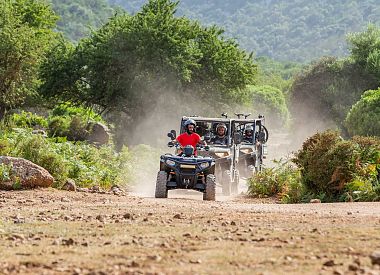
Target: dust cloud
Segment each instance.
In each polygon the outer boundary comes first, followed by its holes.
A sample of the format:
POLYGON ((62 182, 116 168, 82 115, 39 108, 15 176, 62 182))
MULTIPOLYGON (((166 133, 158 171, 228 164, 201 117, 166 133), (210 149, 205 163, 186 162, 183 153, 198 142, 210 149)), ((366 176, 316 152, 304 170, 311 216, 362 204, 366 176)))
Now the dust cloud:
MULTIPOLYGON (((248 107, 211 105, 201 100, 196 93, 185 93, 181 94, 174 90, 167 90, 153 93, 152 94, 158 95, 155 104, 148 107, 150 110, 128 134, 128 144, 130 144, 131 151, 136 151, 135 167, 135 176, 132 184, 133 188, 132 190, 136 195, 150 197, 154 196, 156 177, 159 170, 159 155, 166 153, 174 153, 174 148, 167 148, 167 143, 170 141, 166 134, 173 129, 179 131, 181 117, 186 116, 193 115, 215 117, 220 117, 221 113, 226 112, 231 115, 235 112, 249 112, 248 107), (141 148, 144 148, 141 154, 141 148)), ((336 127, 332 120, 327 118, 321 114, 316 113, 309 107, 298 104, 298 109, 294 112, 289 127, 280 127, 272 124, 270 119, 266 119, 266 126, 269 132, 269 139, 267 145, 268 156, 264 162, 264 167, 272 167, 276 165, 273 160, 288 159, 292 156, 295 151, 299 150, 304 140, 317 132, 323 131, 327 129, 335 129, 336 127)), ((266 117, 270 117, 272 114, 260 113, 266 117)), ((259 113, 253 113, 251 117, 256 117, 259 113)))
POLYGON ((146 116, 139 120, 139 123, 134 127, 133 132, 128 132, 128 143, 132 152, 136 151, 135 168, 135 176, 132 182, 132 191, 135 195, 152 197, 154 194, 157 172, 159 171, 159 156, 166 153, 174 153, 174 148, 167 148, 167 144, 170 140, 166 134, 172 130, 179 132, 180 124, 182 116, 189 116, 194 115, 203 116, 220 117, 221 113, 229 110, 228 106, 222 109, 207 103, 200 99, 195 92, 179 93, 174 90, 166 90, 164 91, 155 91, 151 94, 159 94, 154 105, 149 106, 150 110, 146 116), (145 148, 142 154, 140 148, 145 148))

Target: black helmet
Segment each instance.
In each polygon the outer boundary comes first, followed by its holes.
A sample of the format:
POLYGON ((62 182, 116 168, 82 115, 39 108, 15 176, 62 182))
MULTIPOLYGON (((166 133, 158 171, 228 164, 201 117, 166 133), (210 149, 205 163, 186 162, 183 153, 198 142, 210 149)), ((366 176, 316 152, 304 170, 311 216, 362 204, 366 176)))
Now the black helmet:
POLYGON ((189 119, 185 121, 184 126, 186 130, 189 124, 190 126, 191 124, 195 127, 196 126, 196 122, 192 119, 189 119))

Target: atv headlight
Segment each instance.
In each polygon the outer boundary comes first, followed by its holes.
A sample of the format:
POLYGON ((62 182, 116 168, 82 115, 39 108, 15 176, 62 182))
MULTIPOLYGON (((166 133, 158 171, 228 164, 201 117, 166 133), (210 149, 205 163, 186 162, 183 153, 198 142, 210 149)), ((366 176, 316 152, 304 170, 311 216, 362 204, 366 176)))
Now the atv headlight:
POLYGON ((204 169, 208 168, 210 164, 208 163, 210 162, 204 162, 200 164, 200 166, 203 170, 204 169))
POLYGON ((166 163, 168 166, 175 166, 175 161, 168 159, 167 158, 166 163))

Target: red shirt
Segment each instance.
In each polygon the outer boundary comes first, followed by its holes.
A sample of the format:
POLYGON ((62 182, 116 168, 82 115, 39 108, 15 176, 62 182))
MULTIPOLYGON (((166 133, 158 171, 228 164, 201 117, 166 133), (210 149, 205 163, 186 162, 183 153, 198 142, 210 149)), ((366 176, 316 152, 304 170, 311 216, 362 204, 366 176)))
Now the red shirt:
POLYGON ((184 147, 187 145, 191 145, 194 147, 195 153, 196 151, 196 145, 201 141, 201 137, 196 133, 189 134, 185 132, 185 133, 180 134, 177 138, 177 140, 180 144, 183 148, 184 147))

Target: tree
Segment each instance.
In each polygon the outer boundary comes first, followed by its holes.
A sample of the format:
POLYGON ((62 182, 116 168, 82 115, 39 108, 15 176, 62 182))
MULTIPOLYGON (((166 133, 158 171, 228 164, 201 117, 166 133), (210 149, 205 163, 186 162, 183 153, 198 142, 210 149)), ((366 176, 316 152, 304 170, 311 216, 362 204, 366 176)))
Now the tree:
POLYGON ((360 100, 352 106, 350 111, 347 116, 345 123, 349 133, 353 136, 355 135, 368 136, 380 136, 380 89, 375 90, 371 90, 367 91, 362 95, 360 100))
POLYGON ((242 102, 245 98, 244 86, 254 83, 256 68, 251 55, 240 49, 234 40, 222 38, 223 31, 215 27, 203 28, 198 22, 175 16, 177 4, 168 0, 150 0, 136 15, 122 14, 114 16, 109 22, 87 39, 83 39, 74 50, 61 43, 51 52, 50 57, 43 70, 44 81, 41 91, 46 97, 93 105, 107 112, 124 112, 123 126, 134 124, 154 110, 161 98, 166 96, 165 101, 175 108, 182 99, 190 103, 195 96, 198 102, 207 101, 213 105, 217 102, 242 102), (63 55, 56 55, 59 51, 63 55))
POLYGON ((282 91, 274 87, 267 85, 261 86, 249 86, 248 88, 251 100, 250 104, 255 112, 257 112, 265 116, 270 127, 277 128, 281 128, 288 125, 289 121, 289 114, 288 109, 286 103, 285 97, 282 91))
POLYGON ((46 51, 56 36, 52 30, 55 25, 57 18, 52 11, 49 6, 40 1, 26 0, 6 0, 0 2, 0 119, 7 109, 15 107, 22 103, 26 96, 34 91, 38 83, 38 69, 46 51))

